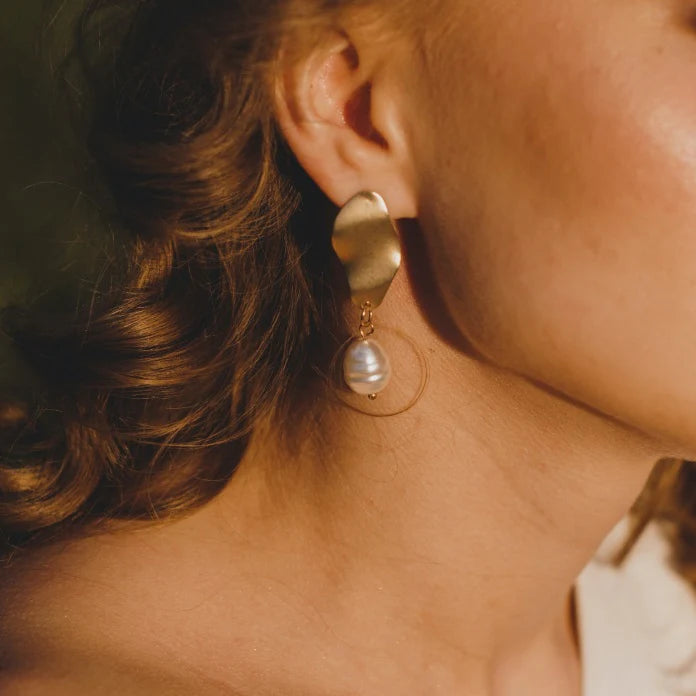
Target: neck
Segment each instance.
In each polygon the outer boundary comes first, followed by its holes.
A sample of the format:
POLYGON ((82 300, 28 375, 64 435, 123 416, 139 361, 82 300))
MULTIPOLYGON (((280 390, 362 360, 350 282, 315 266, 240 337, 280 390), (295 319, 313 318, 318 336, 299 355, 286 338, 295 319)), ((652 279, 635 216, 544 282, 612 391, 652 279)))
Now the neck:
MULTIPOLYGON (((574 580, 612 526, 627 512, 661 453, 648 438, 515 375, 466 356, 402 311, 400 317, 429 356, 430 380, 420 400, 410 410, 393 417, 375 418, 338 406, 326 406, 298 453, 278 453, 270 436, 257 438, 240 470, 240 482, 259 478, 273 495, 253 499, 269 509, 253 519, 263 520, 265 538, 281 537, 285 553, 292 548, 303 560, 299 583, 343 647, 360 645, 360 665, 370 661, 370 675, 386 674, 374 693, 394 680, 389 664, 410 689, 398 693, 526 694, 519 674, 525 674, 530 693, 572 693, 571 687, 549 691, 549 672, 558 671, 557 684, 574 683, 570 658, 572 637, 568 617, 568 599, 574 580), (538 666, 541 682, 528 678, 538 666)), ((224 495, 234 495, 237 510, 249 504, 248 486, 241 482, 224 495)))

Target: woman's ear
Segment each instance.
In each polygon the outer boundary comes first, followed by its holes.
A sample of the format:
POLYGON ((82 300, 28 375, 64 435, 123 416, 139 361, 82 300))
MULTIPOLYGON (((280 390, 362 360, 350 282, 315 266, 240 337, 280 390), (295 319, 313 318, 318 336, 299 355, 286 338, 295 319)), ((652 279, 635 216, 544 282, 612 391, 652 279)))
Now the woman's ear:
POLYGON ((403 126, 402 99, 406 85, 396 84, 395 73, 388 68, 389 53, 387 47, 381 61, 368 60, 367 51, 361 52, 356 44, 345 34, 332 31, 303 58, 290 59, 285 50, 280 52, 274 77, 274 110, 281 132, 301 165, 321 189, 336 205, 341 206, 362 189, 375 191, 383 197, 393 218, 417 218, 415 181, 408 142, 403 126))

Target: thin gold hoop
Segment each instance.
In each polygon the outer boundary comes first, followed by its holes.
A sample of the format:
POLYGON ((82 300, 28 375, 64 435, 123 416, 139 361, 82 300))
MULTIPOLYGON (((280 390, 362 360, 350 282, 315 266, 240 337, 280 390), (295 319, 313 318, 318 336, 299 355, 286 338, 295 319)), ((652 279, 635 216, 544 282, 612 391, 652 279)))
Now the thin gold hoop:
POLYGON ((396 410, 385 412, 363 410, 352 403, 347 397, 352 394, 341 378, 337 365, 342 358, 345 350, 350 343, 356 339, 353 335, 343 342, 335 353, 328 367, 328 375, 316 370, 327 382, 330 392, 336 401, 356 412, 375 417, 390 417, 399 415, 411 409, 421 397, 429 381, 430 375, 429 365, 423 353, 414 339, 405 332, 399 329, 380 325, 380 332, 394 333, 407 342, 412 348, 417 357, 420 368, 420 379, 415 393, 405 406, 396 410))

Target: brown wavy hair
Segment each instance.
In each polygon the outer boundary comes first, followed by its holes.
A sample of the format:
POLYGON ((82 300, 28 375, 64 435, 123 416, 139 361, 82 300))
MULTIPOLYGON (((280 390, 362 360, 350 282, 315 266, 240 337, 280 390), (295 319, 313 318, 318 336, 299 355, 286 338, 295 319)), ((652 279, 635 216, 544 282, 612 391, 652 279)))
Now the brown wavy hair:
MULTIPOLYGON (((335 268, 328 235, 335 209, 298 164, 282 138, 272 115, 270 74, 282 40, 301 22, 305 38, 310 22, 328 22, 346 7, 369 9, 371 0, 92 0, 78 25, 75 57, 91 88, 87 142, 92 161, 111 193, 118 242, 109 247, 110 266, 76 315, 59 316, 50 307, 4 308, 2 328, 39 379, 40 387, 32 399, 0 399, 0 547, 5 558, 56 539, 98 530, 113 521, 138 519, 153 521, 187 513, 206 503, 225 486, 240 462, 252 432, 264 422, 284 423, 323 388, 328 358, 349 333, 339 319, 345 288, 334 288, 335 268)), ((648 522, 660 520, 673 542, 675 567, 696 584, 696 468, 691 462, 661 461, 634 507, 634 531, 616 561, 620 564, 648 522)))

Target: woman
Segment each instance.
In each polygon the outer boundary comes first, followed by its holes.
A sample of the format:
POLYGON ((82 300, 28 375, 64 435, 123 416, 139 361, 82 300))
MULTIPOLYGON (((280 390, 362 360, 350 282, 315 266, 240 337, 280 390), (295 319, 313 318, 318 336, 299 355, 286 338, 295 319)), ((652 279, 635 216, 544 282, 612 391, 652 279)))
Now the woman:
MULTIPOLYGON (((634 537, 652 520, 670 518, 675 565, 689 574, 689 478, 696 445, 694 346, 696 342, 696 149, 696 43, 690 7, 661 0, 604 3, 570 0, 561 3, 382 0, 151 0, 114 4, 101 0, 86 13, 81 31, 83 56, 102 49, 88 67, 96 92, 89 145, 117 205, 120 239, 107 277, 80 320, 52 322, 16 310, 5 314, 6 331, 43 381, 38 404, 8 398, 4 408, 0 522, 7 552, 2 582, 2 694, 281 694, 599 696, 584 660, 602 640, 575 617, 592 616, 592 582, 575 598, 575 580, 642 491, 634 537), (364 375, 337 386, 335 366, 359 328, 382 346, 378 388, 358 394, 364 375), (361 300, 345 248, 335 242, 347 217, 354 253, 382 268, 383 299, 361 300), (390 221, 398 221, 387 264, 369 244, 375 229, 389 242, 390 221), (360 192, 372 201, 367 232, 354 206, 360 192)), ((668 694, 643 680, 642 696, 668 694)), ((626 694, 618 671, 611 692, 626 694)))

